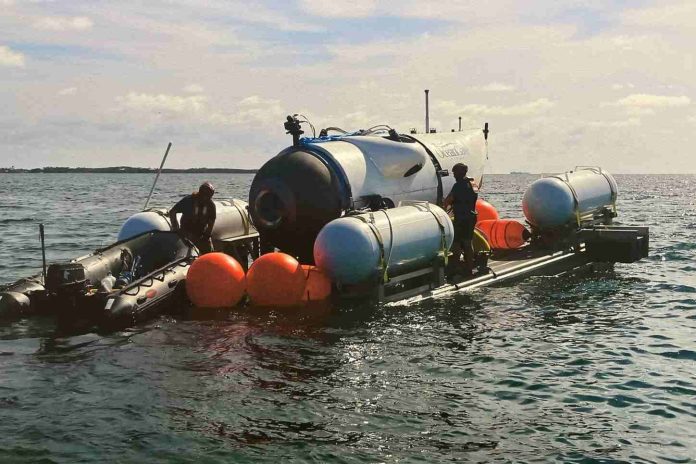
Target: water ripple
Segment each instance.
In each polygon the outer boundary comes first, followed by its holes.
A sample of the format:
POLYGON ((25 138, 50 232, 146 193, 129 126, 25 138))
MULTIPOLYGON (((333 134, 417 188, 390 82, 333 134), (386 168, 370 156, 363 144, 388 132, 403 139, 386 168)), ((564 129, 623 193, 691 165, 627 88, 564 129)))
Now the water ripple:
MULTIPOLYGON (((652 228, 650 259, 579 279, 537 277, 508 287, 486 289, 405 308, 348 304, 311 313, 266 312, 196 313, 192 319, 163 318, 122 333, 100 334, 86 328, 60 326, 47 317, 13 321, 0 326, 0 462, 38 462, 151 461, 155 455, 162 462, 310 461, 327 462, 467 461, 480 462, 689 462, 696 454, 696 370, 696 310, 695 180, 694 176, 619 176, 621 224, 648 223, 652 228)), ((45 222, 50 261, 70 259, 112 240, 121 222, 139 207, 153 178, 145 175, 13 176, 0 174, 0 283, 38 272, 37 219, 45 222), (124 197, 138 204, 123 204, 124 197)), ((506 217, 520 217, 520 197, 531 176, 490 176, 486 196, 506 217)), ((166 206, 202 182, 202 175, 164 175, 154 202, 166 206)), ((210 176, 221 195, 245 198, 252 176, 210 176)))

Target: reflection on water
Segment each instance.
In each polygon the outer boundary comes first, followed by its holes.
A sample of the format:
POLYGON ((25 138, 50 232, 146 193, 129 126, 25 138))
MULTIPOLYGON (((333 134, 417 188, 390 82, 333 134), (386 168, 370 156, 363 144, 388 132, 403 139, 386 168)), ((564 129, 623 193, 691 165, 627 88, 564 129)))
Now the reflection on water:
MULTIPOLYGON (((402 308, 349 303, 304 312, 249 310, 192 313, 185 317, 165 317, 123 332, 99 335, 88 326, 73 326, 42 317, 0 323, 0 462, 148 461, 185 462, 317 461, 321 462, 472 461, 688 462, 696 453, 693 430, 696 423, 696 285, 695 178, 688 176, 617 176, 621 190, 619 207, 622 223, 648 223, 652 228, 652 256, 642 262, 579 278, 533 278, 512 286, 486 289, 402 308)), ((0 175, 0 283, 35 273, 40 264, 35 228, 39 220, 46 223, 51 261, 73 257, 112 240, 121 222, 141 204, 152 180, 150 176, 0 175)), ((521 192, 534 176, 490 176, 486 199, 497 205, 505 217, 519 217, 521 192)), ((204 180, 196 175, 164 175, 154 205, 168 205, 204 180)), ((221 194, 244 198, 252 176, 210 176, 221 194)))

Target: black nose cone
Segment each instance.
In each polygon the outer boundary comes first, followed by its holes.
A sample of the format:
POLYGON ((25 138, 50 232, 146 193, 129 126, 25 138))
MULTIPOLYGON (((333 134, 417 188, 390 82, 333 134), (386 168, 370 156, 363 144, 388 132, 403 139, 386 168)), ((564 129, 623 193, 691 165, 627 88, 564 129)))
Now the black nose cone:
POLYGON ((279 155, 267 162, 257 173, 252 183, 249 199, 249 207, 252 218, 261 236, 262 244, 267 247, 275 247, 294 256, 298 256, 303 263, 313 263, 312 250, 314 241, 318 233, 325 224, 340 216, 344 194, 336 172, 318 155, 304 150, 294 150, 279 155))

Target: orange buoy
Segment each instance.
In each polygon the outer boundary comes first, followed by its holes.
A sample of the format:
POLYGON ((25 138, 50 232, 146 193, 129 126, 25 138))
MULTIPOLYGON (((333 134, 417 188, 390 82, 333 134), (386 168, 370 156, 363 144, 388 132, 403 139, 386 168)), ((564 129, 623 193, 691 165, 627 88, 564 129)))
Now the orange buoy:
POLYGON ((329 277, 322 271, 318 267, 309 265, 302 265, 306 281, 305 287, 302 298, 302 301, 320 301, 328 299, 331 295, 332 291, 332 283, 329 277))
POLYGON ((274 252, 263 255, 254 261, 247 274, 247 290, 252 303, 258 306, 295 306, 301 303, 306 281, 305 274, 297 260, 291 256, 281 252, 274 252))
POLYGON ((477 223, 475 227, 485 235, 492 249, 515 249, 520 247, 529 239, 530 235, 524 225, 517 221, 513 220, 485 220, 477 223))
POLYGON ((206 254, 196 259, 188 270, 186 282, 186 293, 193 304, 198 307, 205 308, 216 308, 231 307, 237 304, 242 298, 246 289, 246 279, 244 271, 240 263, 230 256, 223 253, 216 252, 206 254))
POLYGON ((477 213, 477 223, 482 221, 489 220, 499 220, 499 215, 495 207, 489 203, 482 199, 478 199, 475 208, 477 213))

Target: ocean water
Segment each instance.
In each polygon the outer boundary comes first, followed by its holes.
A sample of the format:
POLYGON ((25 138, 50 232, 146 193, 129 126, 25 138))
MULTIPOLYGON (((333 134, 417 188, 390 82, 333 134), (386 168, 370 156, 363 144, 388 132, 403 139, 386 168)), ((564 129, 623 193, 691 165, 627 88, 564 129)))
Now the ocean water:
MULTIPOLYGON (((163 317, 118 333, 73 332, 44 317, 0 321, 0 462, 547 462, 690 462, 696 459, 696 176, 618 176, 620 223, 651 226, 651 258, 631 265, 619 264, 611 272, 574 279, 539 277, 505 287, 481 290, 405 307, 383 307, 356 303, 309 313, 239 311, 191 320, 163 317)), ((49 262, 76 257, 113 240, 122 221, 142 207, 152 181, 151 175, 0 174, 0 285, 39 271, 38 222, 46 224, 49 262)), ((524 175, 494 175, 487 178, 484 196, 507 217, 520 218, 522 191, 536 177, 524 175)), ((166 207, 205 180, 200 175, 163 175, 151 204, 166 207)), ((212 175, 220 197, 246 198, 252 175, 212 175)))

